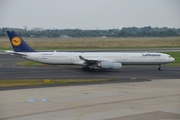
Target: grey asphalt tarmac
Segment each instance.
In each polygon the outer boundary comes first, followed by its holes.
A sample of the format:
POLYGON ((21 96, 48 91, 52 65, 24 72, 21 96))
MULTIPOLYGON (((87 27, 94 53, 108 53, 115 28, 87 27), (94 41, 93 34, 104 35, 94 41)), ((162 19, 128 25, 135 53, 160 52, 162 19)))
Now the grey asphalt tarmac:
POLYGON ((130 78, 132 79, 136 78, 155 79, 179 79, 180 77, 180 67, 178 67, 164 66, 162 71, 157 70, 158 66, 123 66, 122 70, 115 71, 103 70, 97 69, 96 72, 92 72, 84 71, 81 70, 81 66, 70 66, 60 65, 36 67, 16 66, 14 66, 15 63, 20 61, 24 61, 24 59, 13 56, 11 56, 7 54, 0 54, 0 79, 63 79, 69 79, 78 78, 76 79, 83 78, 117 78, 121 79, 130 78))
POLYGON ((180 120, 180 79, 168 79, 164 80, 153 80, 150 82, 139 82, 117 83, 101 84, 89 85, 73 86, 54 87, 27 89, 8 90, 0 91, 0 120, 180 120))
POLYGON ((0 54, 0 80, 7 79, 56 79, 63 78, 67 79, 74 78, 118 78, 125 81, 128 79, 136 80, 137 79, 151 79, 151 82, 136 82, 116 83, 85 85, 77 86, 75 85, 59 87, 44 87, 28 89, 29 87, 25 89, 7 90, 0 90, 0 120, 70 120, 103 120, 154 120, 176 120, 180 119, 180 80, 179 82, 180 74, 180 67, 164 66, 162 71, 157 70, 158 66, 124 66, 120 71, 112 71, 98 70, 94 72, 81 71, 81 66, 48 66, 36 67, 14 66, 15 62, 24 61, 24 59, 4 54, 0 54))

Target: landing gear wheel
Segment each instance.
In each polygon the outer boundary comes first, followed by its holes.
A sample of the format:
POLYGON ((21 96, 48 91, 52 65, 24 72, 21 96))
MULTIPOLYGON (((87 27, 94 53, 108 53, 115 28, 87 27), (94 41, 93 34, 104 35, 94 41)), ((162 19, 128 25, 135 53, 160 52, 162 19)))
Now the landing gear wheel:
POLYGON ((85 71, 88 69, 86 67, 82 67, 82 70, 85 71))
POLYGON ((162 65, 159 65, 158 70, 162 70, 162 65))
POLYGON ((93 68, 91 69, 93 72, 97 70, 93 68))
POLYGON ((82 67, 82 70, 85 71, 95 71, 95 69, 93 68, 91 68, 88 66, 84 67, 82 67))
POLYGON ((158 70, 162 70, 161 66, 160 68, 159 66, 158 70))
POLYGON ((82 70, 87 71, 91 71, 92 69, 88 66, 84 67, 82 67, 82 70))

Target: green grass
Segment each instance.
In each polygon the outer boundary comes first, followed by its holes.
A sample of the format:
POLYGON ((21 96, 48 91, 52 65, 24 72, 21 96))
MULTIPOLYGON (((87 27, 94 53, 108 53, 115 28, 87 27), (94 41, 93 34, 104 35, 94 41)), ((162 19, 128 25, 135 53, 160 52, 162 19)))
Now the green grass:
MULTIPOLYGON (((37 50, 77 50, 82 49, 80 50, 95 49, 124 49, 151 48, 158 48, 169 47, 173 48, 176 47, 180 47, 180 37, 129 37, 125 38, 104 38, 106 39, 98 38, 71 38, 67 39, 53 38, 23 38, 31 47, 37 50)), ((8 38, 0 38, 0 49, 7 50, 11 49, 12 48, 8 38)))
POLYGON ((37 79, 28 79, 26 80, 0 80, 0 86, 1 88, 4 87, 24 86, 28 86, 41 85, 60 85, 67 84, 82 83, 100 82, 108 82, 118 80, 116 79, 65 79, 49 80, 47 79, 50 82, 46 82, 46 79, 45 80, 37 79))
POLYGON ((18 66, 45 66, 46 64, 36 62, 27 60, 21 62, 19 62, 14 65, 18 66))
POLYGON ((0 50, 12 50, 12 48, 1 47, 0 45, 0 50))
MULTIPOLYGON (((49 48, 44 47, 38 48, 33 48, 38 51, 44 50, 47 51, 62 51, 60 50, 65 51, 75 51, 79 50, 79 51, 83 50, 81 51, 86 50, 122 50, 131 49, 133 50, 140 49, 138 50, 143 49, 147 49, 162 48, 180 48, 180 46, 171 46, 173 47, 169 46, 162 46, 156 47, 150 46, 146 47, 145 45, 145 47, 141 46, 133 46, 129 47, 125 46, 120 46, 122 47, 113 47, 115 48, 109 47, 102 47, 104 48, 96 47, 87 47, 83 48, 85 47, 75 48, 71 47, 67 48, 69 47, 65 48, 58 48, 60 47, 55 48, 51 47, 53 48, 49 47, 49 48)), ((12 47, 7 48, 3 47, 0 47, 0 50, 11 50, 13 51, 12 47)))

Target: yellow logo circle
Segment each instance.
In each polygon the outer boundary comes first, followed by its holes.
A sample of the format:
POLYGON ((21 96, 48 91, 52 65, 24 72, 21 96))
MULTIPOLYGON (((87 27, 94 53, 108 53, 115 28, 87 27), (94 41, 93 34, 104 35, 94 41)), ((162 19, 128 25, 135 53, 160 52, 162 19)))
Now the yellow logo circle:
POLYGON ((11 41, 14 46, 19 46, 21 43, 21 39, 18 37, 13 37, 11 41))

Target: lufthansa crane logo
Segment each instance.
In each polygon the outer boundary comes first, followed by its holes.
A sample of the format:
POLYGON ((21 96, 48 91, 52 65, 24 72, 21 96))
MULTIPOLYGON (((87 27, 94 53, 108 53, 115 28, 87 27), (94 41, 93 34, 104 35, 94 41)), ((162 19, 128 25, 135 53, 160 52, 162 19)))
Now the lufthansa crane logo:
POLYGON ((19 46, 21 43, 21 39, 18 37, 13 37, 11 41, 14 46, 19 46))

